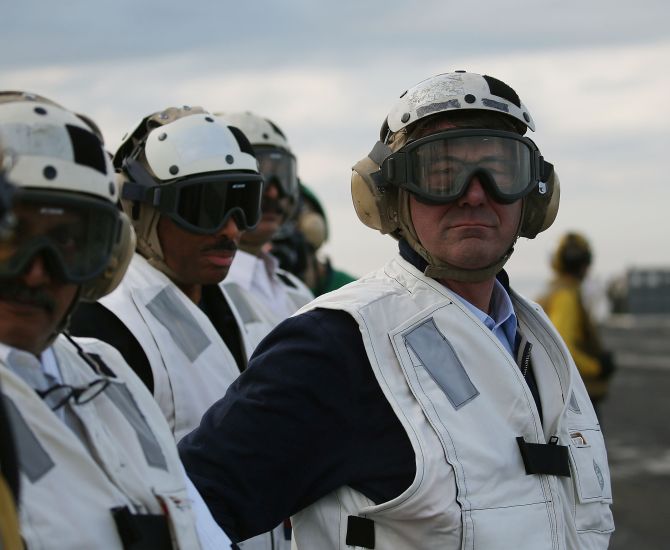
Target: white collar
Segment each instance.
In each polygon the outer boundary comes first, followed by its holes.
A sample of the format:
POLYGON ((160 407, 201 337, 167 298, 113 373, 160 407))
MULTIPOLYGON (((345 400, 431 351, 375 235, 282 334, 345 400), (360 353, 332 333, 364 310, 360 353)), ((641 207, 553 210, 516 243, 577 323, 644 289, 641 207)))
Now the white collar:
POLYGON ((267 278, 271 280, 276 278, 276 273, 279 266, 279 262, 275 257, 268 253, 263 252, 258 256, 249 253, 238 248, 230 269, 224 281, 234 282, 246 289, 250 290, 256 277, 255 273, 258 269, 264 271, 267 278))

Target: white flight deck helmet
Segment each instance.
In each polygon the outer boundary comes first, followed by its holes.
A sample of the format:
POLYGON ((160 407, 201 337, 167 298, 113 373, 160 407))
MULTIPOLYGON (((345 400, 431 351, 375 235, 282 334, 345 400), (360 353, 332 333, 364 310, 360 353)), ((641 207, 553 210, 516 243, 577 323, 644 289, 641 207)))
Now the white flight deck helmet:
POLYGON ((62 236, 46 236, 36 238, 17 228, 12 235, 3 241, 0 274, 5 277, 15 276, 21 273, 37 253, 42 253, 64 281, 80 285, 78 300, 95 301, 113 290, 123 277, 134 249, 135 237, 129 220, 117 207, 119 192, 111 162, 102 142, 91 127, 80 116, 41 96, 19 91, 0 92, 0 140, 5 158, 11 159, 4 167, 5 176, 15 188, 14 205, 32 205, 43 209, 43 215, 68 215, 78 217, 77 227, 85 227, 86 231, 67 237, 76 241, 78 255, 63 251, 60 241, 62 236))
POLYGON ((512 253, 514 244, 519 236, 533 238, 552 224, 557 214, 560 194, 559 180, 555 171, 547 167, 542 180, 524 197, 520 225, 508 251, 492 265, 473 270, 459 268, 432 256, 421 244, 412 223, 409 207, 409 192, 390 184, 382 175, 380 168, 385 158, 405 145, 417 122, 441 113, 472 110, 486 111, 506 115, 521 136, 528 128, 534 131, 535 126, 532 118, 514 90, 502 81, 489 76, 461 71, 436 75, 423 81, 403 93, 392 108, 381 128, 379 140, 369 155, 354 165, 351 182, 352 199, 359 219, 367 226, 398 239, 403 237, 428 263, 425 274, 434 278, 447 278, 462 281, 483 281, 498 273, 512 253))
POLYGON ((227 120, 242 131, 249 140, 255 151, 259 162, 260 171, 266 182, 273 181, 277 184, 281 196, 289 197, 290 202, 289 210, 285 214, 287 219, 293 214, 298 204, 300 192, 297 174, 296 159, 292 152, 285 134, 275 123, 268 119, 248 111, 244 112, 219 113, 227 120))
POLYGON ((194 207, 201 206, 203 218, 210 208, 208 221, 220 229, 231 214, 241 230, 253 228, 258 221, 262 191, 262 181, 253 149, 244 134, 228 121, 199 107, 173 107, 148 115, 128 134, 114 156, 114 163, 123 182, 122 199, 123 208, 131 218, 136 231, 138 252, 151 264, 174 280, 178 277, 166 264, 163 251, 157 233, 157 225, 161 215, 167 215, 188 231, 196 233, 213 233, 218 229, 202 230, 195 224, 187 225, 178 214, 178 202, 184 192, 178 191, 173 198, 170 212, 158 204, 168 197, 168 189, 177 186, 213 185, 217 191, 216 200, 204 201, 200 199, 194 207), (232 199, 236 200, 232 213, 219 211, 232 199))

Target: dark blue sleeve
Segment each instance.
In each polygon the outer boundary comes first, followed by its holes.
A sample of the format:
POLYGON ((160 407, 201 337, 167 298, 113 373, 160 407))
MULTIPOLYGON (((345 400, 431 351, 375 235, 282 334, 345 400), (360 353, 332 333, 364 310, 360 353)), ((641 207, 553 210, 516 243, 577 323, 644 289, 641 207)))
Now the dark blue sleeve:
POLYGON ((286 320, 263 340, 254 354, 247 369, 229 389, 224 398, 213 405, 203 418, 199 427, 179 443, 180 454, 190 477, 208 504, 214 516, 232 539, 241 540, 269 530, 294 513, 341 486, 350 485, 378 503, 393 498, 409 486, 415 473, 414 456, 409 440, 378 385, 368 361, 357 324, 348 314, 338 311, 316 310, 286 320))

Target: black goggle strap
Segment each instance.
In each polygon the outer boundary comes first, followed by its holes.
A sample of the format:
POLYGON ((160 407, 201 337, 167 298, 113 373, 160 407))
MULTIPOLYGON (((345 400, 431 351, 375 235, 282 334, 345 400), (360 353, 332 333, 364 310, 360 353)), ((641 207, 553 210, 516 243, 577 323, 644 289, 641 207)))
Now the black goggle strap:
POLYGON ((378 140, 368 155, 368 158, 374 162, 374 164, 380 167, 378 170, 369 174, 360 174, 365 178, 367 175, 375 185, 380 189, 386 186, 387 182, 384 177, 382 171, 382 166, 386 158, 393 154, 392 149, 386 144, 378 140))
MULTIPOLYGON (((126 159, 123 163, 123 170, 128 176, 128 181, 124 182, 120 198, 132 201, 134 204, 143 203, 148 204, 160 210, 162 194, 160 187, 155 182, 139 162, 133 159, 126 159)), ((139 216, 139 211, 133 207, 133 218, 137 219, 139 216)))
POLYGON ((539 157, 540 169, 540 180, 538 184, 538 189, 540 194, 544 194, 551 190, 547 190, 547 183, 551 177, 554 171, 554 167, 553 164, 547 161, 541 156, 539 157))

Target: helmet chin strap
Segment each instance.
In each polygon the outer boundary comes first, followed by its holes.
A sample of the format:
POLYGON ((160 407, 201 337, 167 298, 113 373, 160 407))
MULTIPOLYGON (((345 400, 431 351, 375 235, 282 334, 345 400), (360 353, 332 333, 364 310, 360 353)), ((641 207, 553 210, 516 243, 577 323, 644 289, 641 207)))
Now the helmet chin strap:
POLYGON ((484 268, 472 269, 468 269, 460 268, 444 262, 440 262, 437 265, 426 258, 430 264, 425 268, 424 273, 427 276, 437 280, 447 279, 462 282, 483 282, 495 277, 503 267, 513 252, 513 247, 511 247, 506 254, 495 263, 484 268))
MULTIPOLYGON (((180 281, 176 273, 166 264, 157 228, 160 217, 160 213, 152 208, 142 205, 141 210, 140 219, 132 221, 135 228, 137 240, 137 252, 146 259, 151 266, 165 274, 171 281, 180 281)), ((126 210, 126 204, 123 209, 126 210)))
POLYGON ((409 204, 409 193, 402 188, 399 193, 399 222, 403 236, 414 250, 428 262, 424 271, 425 275, 436 280, 447 279, 462 282, 470 282, 474 283, 486 281, 496 276, 501 270, 513 253, 515 244, 519 236, 525 208, 525 200, 522 204, 522 211, 516 233, 508 250, 494 263, 484 267, 475 269, 470 269, 458 267, 434 257, 423 247, 417 235, 412 222, 409 204))

